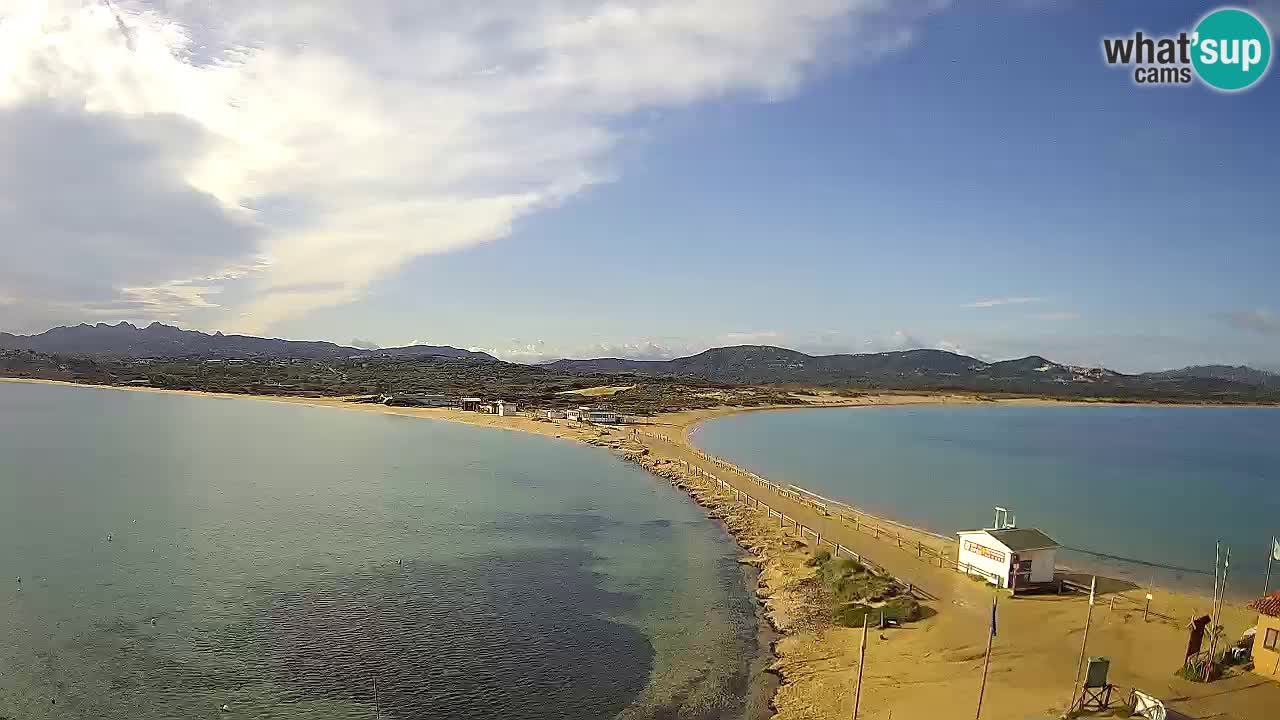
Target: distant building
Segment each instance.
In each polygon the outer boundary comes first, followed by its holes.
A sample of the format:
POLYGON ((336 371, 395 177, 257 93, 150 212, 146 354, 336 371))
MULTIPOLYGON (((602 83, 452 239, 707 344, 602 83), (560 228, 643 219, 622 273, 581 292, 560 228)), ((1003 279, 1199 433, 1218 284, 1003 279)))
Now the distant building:
POLYGON ((1250 603, 1248 607, 1259 613, 1252 653, 1254 673, 1270 679, 1280 681, 1280 591, 1273 591, 1250 603))
POLYGON ((1002 528, 984 529, 958 532, 959 544, 958 566, 961 571, 981 576, 1000 588, 1015 589, 1053 581, 1056 563, 1056 551, 1061 545, 1038 529, 1024 529, 1006 526, 1002 528))
POLYGON ((565 411, 564 416, 567 419, 573 421, 578 421, 582 419, 580 410, 573 409, 565 411))
POLYGON ((556 410, 547 410, 543 411, 544 418, 548 420, 557 420, 566 418, 566 413, 562 410, 556 410))
POLYGON ((458 406, 461 410, 477 412, 481 410, 482 399, 477 397, 463 397, 458 401, 458 406))
POLYGON ((623 420, 621 415, 613 411, 583 406, 578 409, 578 416, 580 420, 587 422, 602 424, 620 424, 623 420))
POLYGON ((440 394, 427 394, 404 393, 385 396, 384 404, 402 406, 433 407, 449 407, 455 404, 453 399, 446 395, 440 394))
POLYGON ((494 405, 495 411, 494 409, 495 414, 505 417, 512 417, 517 415, 518 407, 515 403, 498 400, 494 405))

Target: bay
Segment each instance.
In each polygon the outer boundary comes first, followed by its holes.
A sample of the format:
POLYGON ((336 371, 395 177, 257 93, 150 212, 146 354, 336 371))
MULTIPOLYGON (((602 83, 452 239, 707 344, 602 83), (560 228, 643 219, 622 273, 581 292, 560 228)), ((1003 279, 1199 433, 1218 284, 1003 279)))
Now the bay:
POLYGON ((238 717, 279 718, 429 718, 741 718, 759 625, 731 539, 676 490, 603 451, 541 437, 441 422, 261 401, 0 383, 0 635, 0 718, 216 718, 223 703, 238 717))
POLYGON ((870 512, 945 535, 991 525, 994 505, 1012 509, 1020 526, 1041 528, 1064 545, 1092 553, 1066 552, 1059 556, 1072 567, 1120 576, 1140 584, 1211 590, 1216 540, 1232 548, 1230 594, 1246 598, 1260 593, 1272 536, 1280 536, 1280 407, 1075 406, 977 404, 785 410, 735 415, 702 423, 692 431, 696 445, 768 477, 849 502, 870 512))

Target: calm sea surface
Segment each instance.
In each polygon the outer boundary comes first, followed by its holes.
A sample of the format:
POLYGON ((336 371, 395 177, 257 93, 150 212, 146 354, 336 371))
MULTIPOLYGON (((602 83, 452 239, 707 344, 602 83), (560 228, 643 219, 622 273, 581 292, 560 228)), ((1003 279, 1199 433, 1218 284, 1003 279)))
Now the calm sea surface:
POLYGON ((1204 575, 1068 553, 1059 558, 1072 566, 1122 574, 1141 584, 1211 586, 1216 538, 1233 547, 1228 591, 1243 597, 1261 593, 1271 535, 1280 535, 1280 409, 1112 406, 903 406, 895 407, 800 410, 742 414, 708 422, 694 429, 694 441, 703 448, 767 476, 856 504, 867 510, 945 534, 991 525, 994 505, 1011 508, 1022 527, 1038 526, 1065 545, 1208 573, 1204 575))
POLYGON ((239 718, 373 718, 375 684, 383 718, 741 718, 751 659, 757 652, 757 620, 730 539, 676 491, 606 452, 539 437, 430 421, 265 402, 0 383, 0 679, 0 718, 215 718, 225 702, 239 718))

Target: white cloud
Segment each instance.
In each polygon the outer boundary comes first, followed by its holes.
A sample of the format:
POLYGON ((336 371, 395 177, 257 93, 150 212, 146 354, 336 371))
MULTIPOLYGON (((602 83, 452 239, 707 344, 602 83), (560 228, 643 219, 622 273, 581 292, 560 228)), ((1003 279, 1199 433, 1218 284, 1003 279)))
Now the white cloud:
POLYGON ((664 360, 694 354, 712 345, 693 346, 680 342, 672 343, 647 338, 620 342, 605 342, 582 345, 559 345, 540 340, 529 342, 514 340, 501 347, 474 347, 469 349, 488 353, 503 360, 520 363, 535 364, 566 358, 574 359, 619 358, 646 360, 664 360))
POLYGON ((763 330, 761 331, 733 332, 726 333, 719 339, 728 344, 738 345, 751 344, 775 344, 784 340, 785 334, 775 330, 763 330))
POLYGON ((1218 317, 1232 327, 1249 331, 1267 336, 1280 336, 1280 315, 1266 308, 1256 308, 1251 310, 1235 311, 1219 314, 1218 317))
POLYGON ((1017 305, 1044 302, 1044 299, 1039 297, 1024 297, 1008 297, 985 299, 976 301, 962 305, 963 308, 988 308, 1011 305, 1017 305))
POLYGON ((757 0, 727 4, 719 0, 536 0, 490 3, 403 0, 262 2, 243 0, 104 3, 66 0, 0 0, 0 137, 0 180, 23 201, 0 205, 0 282, 16 291, 22 316, 112 310, 124 317, 165 316, 255 332, 318 307, 358 300, 372 283, 420 255, 445 252, 506 236, 515 221, 615 176, 610 161, 622 116, 733 95, 773 100, 794 91, 806 76, 834 60, 870 61, 912 42, 915 22, 938 3, 890 3, 883 0, 757 0))
POLYGON ((376 343, 369 340, 357 338, 353 338, 346 344, 352 347, 368 350, 377 350, 381 347, 376 343))

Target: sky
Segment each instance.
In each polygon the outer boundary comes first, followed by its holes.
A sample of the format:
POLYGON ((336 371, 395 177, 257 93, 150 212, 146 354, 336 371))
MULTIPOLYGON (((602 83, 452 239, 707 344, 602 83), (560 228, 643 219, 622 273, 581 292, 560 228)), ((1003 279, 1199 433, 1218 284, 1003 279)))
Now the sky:
MULTIPOLYGON (((1212 362, 1280 369, 1280 222, 1280 83, 1275 70, 1245 93, 1219 93, 1204 86, 1138 87, 1129 71, 1102 62, 1102 37, 1189 30, 1216 3, 842 0, 397 0, 279 2, 0 0, 0 331, 32 334, 60 324, 126 321, 383 347, 424 343, 483 349, 507 360, 535 362, 563 357, 671 358, 722 345, 761 343, 820 353, 942 348, 994 360, 1037 353, 1061 362, 1136 372, 1212 362)), ((1280 0, 1242 4, 1280 28, 1280 0)))

